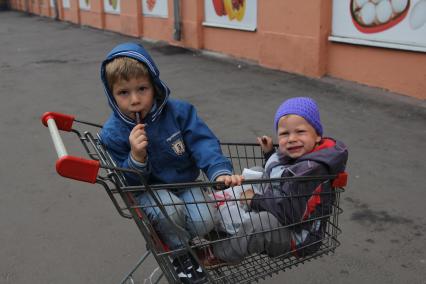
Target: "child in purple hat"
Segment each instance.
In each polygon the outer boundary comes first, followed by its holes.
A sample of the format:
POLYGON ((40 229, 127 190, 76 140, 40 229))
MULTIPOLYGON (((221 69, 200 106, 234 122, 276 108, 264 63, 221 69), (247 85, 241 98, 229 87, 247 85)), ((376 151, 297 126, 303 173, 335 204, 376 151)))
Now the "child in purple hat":
MULTIPOLYGON (((237 262, 254 253, 265 253, 272 257, 282 255, 291 251, 306 255, 312 254, 319 249, 324 233, 325 221, 314 217, 330 214, 334 199, 329 179, 325 181, 313 180, 306 182, 282 182, 278 184, 267 184, 263 194, 257 194, 251 189, 247 190, 241 194, 243 205, 251 212, 252 218, 244 223, 234 238, 219 243, 213 247, 214 258, 210 258, 210 263, 237 262), (296 227, 290 224, 298 224, 296 227)), ((284 101, 277 109, 274 120, 274 128, 276 132, 278 141, 278 149, 274 149, 271 136, 258 137, 258 141, 265 155, 266 162, 263 174, 264 179, 303 176, 333 175, 344 171, 348 156, 347 148, 342 142, 329 138, 323 137, 323 133, 318 106, 313 99, 305 97, 296 97, 284 101)))

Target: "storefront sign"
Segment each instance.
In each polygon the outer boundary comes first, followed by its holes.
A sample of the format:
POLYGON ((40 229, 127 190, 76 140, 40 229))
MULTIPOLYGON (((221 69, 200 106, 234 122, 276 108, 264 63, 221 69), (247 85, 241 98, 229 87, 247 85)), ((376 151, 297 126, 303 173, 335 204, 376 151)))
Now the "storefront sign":
POLYGON ((90 0, 79 0, 79 5, 80 9, 85 10, 90 10, 90 0))
POLYGON ((332 35, 329 40, 349 43, 367 45, 426 52, 426 0, 333 0, 332 35))
POLYGON ((104 0, 104 11, 108 13, 120 14, 120 0, 104 0))
POLYGON ((162 17, 167 18, 168 16, 168 0, 142 0, 142 11, 143 15, 147 16, 158 17, 162 17))
POLYGON ((257 27, 257 0, 205 0, 205 20, 203 23, 204 26, 208 26, 226 28, 255 31, 257 27))

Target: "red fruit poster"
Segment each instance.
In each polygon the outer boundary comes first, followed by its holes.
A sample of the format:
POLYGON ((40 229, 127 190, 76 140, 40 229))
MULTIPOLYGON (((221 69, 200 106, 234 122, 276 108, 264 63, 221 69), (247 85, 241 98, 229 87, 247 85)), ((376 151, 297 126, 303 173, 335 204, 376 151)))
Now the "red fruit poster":
POLYGON ((333 41, 364 45, 368 45, 389 48, 409 50, 413 51, 426 52, 426 0, 333 0, 332 31, 332 35, 329 39, 333 41))
POLYGON ((255 31, 257 27, 257 0, 205 0, 205 20, 203 23, 204 26, 208 26, 226 28, 255 31))
POLYGON ((141 0, 142 2, 142 12, 144 16, 158 17, 167 18, 168 16, 168 0, 141 0))
POLYGON ((104 11, 107 13, 119 14, 120 12, 120 0, 104 0, 104 11))

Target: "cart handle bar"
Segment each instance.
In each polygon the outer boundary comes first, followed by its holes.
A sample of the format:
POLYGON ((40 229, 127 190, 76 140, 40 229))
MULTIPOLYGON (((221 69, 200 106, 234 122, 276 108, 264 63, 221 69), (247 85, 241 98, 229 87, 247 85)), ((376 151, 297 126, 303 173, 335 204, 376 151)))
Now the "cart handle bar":
POLYGON ((59 130, 70 132, 72 129, 72 125, 74 121, 74 116, 53 112, 46 112, 41 116, 42 123, 49 128, 50 134, 58 156, 58 160, 56 162, 56 170, 60 176, 91 183, 96 183, 100 165, 99 161, 91 160, 68 155, 65 147, 59 132, 59 130))

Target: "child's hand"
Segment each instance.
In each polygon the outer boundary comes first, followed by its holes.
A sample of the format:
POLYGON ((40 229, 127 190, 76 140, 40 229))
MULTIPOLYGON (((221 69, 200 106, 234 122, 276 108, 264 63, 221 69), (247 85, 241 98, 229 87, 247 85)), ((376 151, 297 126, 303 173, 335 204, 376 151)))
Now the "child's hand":
POLYGON ((148 139, 146 135, 145 128, 145 124, 137 124, 132 130, 129 137, 129 141, 131 146, 131 154, 133 158, 137 161, 141 163, 143 163, 146 161, 147 153, 148 139))
POLYGON ((253 189, 247 189, 249 190, 244 190, 240 195, 240 207, 247 211, 248 211, 249 207, 250 209, 252 199, 253 199, 255 193, 254 193, 253 189))
POLYGON ((257 140, 261 148, 264 153, 268 153, 272 151, 273 149, 273 142, 271 137, 267 136, 260 136, 262 137, 257 137, 257 140))
POLYGON ((215 181, 218 182, 223 182, 226 186, 230 187, 240 185, 244 179, 245 178, 241 175, 220 175, 222 176, 218 176, 215 181))

